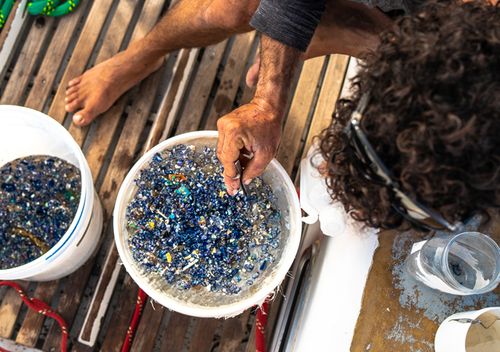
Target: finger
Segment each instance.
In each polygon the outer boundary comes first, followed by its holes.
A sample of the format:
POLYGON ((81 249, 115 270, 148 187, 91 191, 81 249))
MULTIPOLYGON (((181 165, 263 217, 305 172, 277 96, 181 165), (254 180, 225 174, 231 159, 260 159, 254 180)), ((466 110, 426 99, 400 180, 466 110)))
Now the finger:
POLYGON ((244 147, 240 150, 240 154, 239 158, 241 165, 244 168, 242 169, 246 168, 247 165, 250 159, 251 160, 253 157, 253 153, 249 151, 246 147, 244 147))
POLYGON ((240 154, 240 150, 243 146, 242 142, 238 138, 234 138, 236 139, 225 137, 221 155, 220 154, 220 159, 223 165, 224 169, 224 181, 228 190, 229 194, 234 195, 239 188, 240 182, 238 171, 234 163, 238 159, 240 154))
POLYGON ((219 132, 217 142, 217 147, 216 151, 218 159, 222 162, 222 154, 224 143, 225 138, 225 134, 222 129, 219 128, 219 132))
POLYGON ((240 185, 240 177, 234 165, 234 163, 230 163, 226 165, 224 165, 224 182, 228 191, 229 195, 235 195, 240 185))
POLYGON ((260 176, 264 171, 273 158, 273 154, 271 152, 263 151, 256 151, 254 156, 248 163, 243 173, 243 183, 246 185, 250 184, 252 180, 256 177, 260 176))

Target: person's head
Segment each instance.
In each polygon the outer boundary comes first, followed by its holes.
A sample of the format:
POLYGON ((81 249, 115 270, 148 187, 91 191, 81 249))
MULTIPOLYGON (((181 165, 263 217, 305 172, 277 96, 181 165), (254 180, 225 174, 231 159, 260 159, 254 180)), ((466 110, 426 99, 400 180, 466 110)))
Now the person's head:
POLYGON ((360 126, 378 155, 393 175, 394 180, 405 194, 437 212, 450 222, 462 221, 477 211, 500 206, 500 7, 479 1, 465 2, 429 2, 414 16, 401 18, 392 30, 382 34, 379 48, 367 56, 354 82, 354 92, 350 99, 339 100, 333 122, 320 136, 320 149, 327 162, 325 170, 329 191, 333 199, 341 202, 354 218, 375 227, 390 228, 406 228, 411 224, 395 210, 392 204, 399 202, 392 189, 381 183, 368 180, 362 167, 351 137, 345 131, 352 114, 362 96, 369 96, 369 101, 362 115, 360 126))

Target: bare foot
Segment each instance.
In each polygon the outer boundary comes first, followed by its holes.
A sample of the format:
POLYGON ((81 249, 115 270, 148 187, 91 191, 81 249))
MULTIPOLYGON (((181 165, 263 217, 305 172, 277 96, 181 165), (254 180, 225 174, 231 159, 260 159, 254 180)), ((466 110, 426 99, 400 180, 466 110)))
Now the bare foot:
POLYGON ((65 100, 66 104, 65 108, 67 112, 74 112, 73 121, 77 126, 85 126, 92 122, 96 117, 109 109, 119 97, 132 87, 156 70, 161 66, 163 59, 158 60, 155 64, 138 62, 125 51, 120 53, 109 59, 88 70, 78 77, 70 81, 67 88, 65 100))

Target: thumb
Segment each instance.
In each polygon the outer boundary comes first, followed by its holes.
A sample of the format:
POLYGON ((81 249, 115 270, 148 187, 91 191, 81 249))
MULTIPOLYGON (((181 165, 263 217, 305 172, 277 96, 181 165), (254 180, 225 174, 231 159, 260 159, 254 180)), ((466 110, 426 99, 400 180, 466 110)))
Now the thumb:
POLYGON ((264 171, 273 158, 273 154, 268 152, 260 151, 255 153, 254 157, 248 162, 246 167, 243 173, 243 184, 247 185, 256 177, 260 176, 264 171))

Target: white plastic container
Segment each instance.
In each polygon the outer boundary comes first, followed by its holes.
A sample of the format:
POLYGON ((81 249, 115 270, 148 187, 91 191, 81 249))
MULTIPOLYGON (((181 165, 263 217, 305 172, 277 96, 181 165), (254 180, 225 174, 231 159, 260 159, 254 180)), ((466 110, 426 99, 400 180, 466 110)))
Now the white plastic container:
POLYGON ((15 159, 32 155, 50 155, 63 159, 79 168, 81 175, 81 191, 80 202, 74 218, 68 229, 59 242, 46 253, 33 261, 21 266, 5 270, 0 270, 0 280, 15 280, 19 279, 35 281, 48 281, 63 277, 73 272, 85 263, 97 246, 102 229, 103 216, 100 202, 94 189, 91 172, 84 156, 79 146, 65 128, 48 116, 38 111, 18 106, 0 105, 0 166, 15 159))
POLYGON ((178 299, 170 295, 144 274, 134 260, 127 244, 128 233, 126 229, 126 209, 137 189, 134 180, 138 177, 140 170, 147 166, 154 154, 179 144, 209 145, 215 148, 218 135, 216 131, 199 131, 179 135, 164 141, 145 154, 132 168, 123 182, 118 194, 114 210, 113 222, 115 242, 121 259, 127 271, 136 283, 151 297, 164 306, 178 312, 192 316, 205 317, 229 317, 234 316, 253 306, 261 304, 265 299, 284 279, 296 255, 301 240, 301 213, 297 193, 293 183, 286 172, 275 159, 271 162, 262 176, 265 182, 269 184, 277 197, 277 205, 285 219, 287 225, 281 235, 283 250, 272 271, 256 286, 252 294, 227 304, 223 303, 208 305, 197 304, 178 299))
POLYGON ((449 317, 442 322, 437 331, 435 337, 435 352, 489 352, 500 351, 500 307, 490 307, 479 310, 458 313, 449 317))

